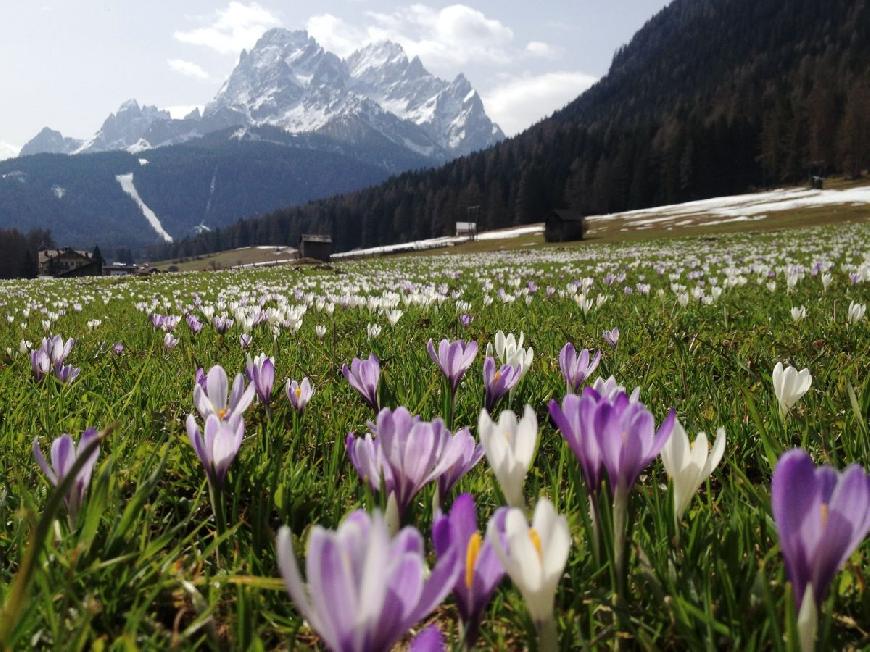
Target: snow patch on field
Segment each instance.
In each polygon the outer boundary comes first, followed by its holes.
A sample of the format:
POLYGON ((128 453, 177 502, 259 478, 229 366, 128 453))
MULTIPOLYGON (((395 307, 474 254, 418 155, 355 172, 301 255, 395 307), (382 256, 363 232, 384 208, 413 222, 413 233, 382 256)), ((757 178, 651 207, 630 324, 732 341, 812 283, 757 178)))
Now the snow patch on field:
POLYGON ((626 226, 637 228, 647 228, 650 224, 683 218, 679 225, 689 224, 685 218, 691 218, 694 226, 708 226, 733 222, 765 219, 771 213, 797 209, 842 205, 870 205, 870 185, 842 190, 781 189, 750 194, 721 197, 618 213, 588 216, 586 221, 592 224, 615 220, 624 220, 626 226))
MULTIPOLYGON (((333 254, 331 259, 341 259, 406 252, 420 251, 445 247, 469 241, 468 236, 444 236, 433 238, 405 243, 355 250, 333 254)), ((516 238, 528 235, 542 234, 544 230, 544 224, 534 224, 513 228, 478 233, 475 239, 487 241, 516 238)))
POLYGON ((133 173, 123 174, 115 177, 121 188, 138 206, 143 215, 158 235, 165 241, 170 243, 174 240, 169 233, 163 228, 158 217, 144 202, 139 195, 133 182, 133 173))

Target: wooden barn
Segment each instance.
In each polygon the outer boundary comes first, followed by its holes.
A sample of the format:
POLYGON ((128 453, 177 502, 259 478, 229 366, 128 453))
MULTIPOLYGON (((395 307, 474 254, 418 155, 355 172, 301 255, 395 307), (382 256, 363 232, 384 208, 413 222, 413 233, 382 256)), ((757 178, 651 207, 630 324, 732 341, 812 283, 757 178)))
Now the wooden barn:
POLYGON ((579 211, 566 209, 555 209, 546 217, 545 228, 545 242, 560 242, 580 240, 584 240, 585 230, 585 215, 579 211))
POLYGON ((299 244, 299 254, 301 258, 309 258, 328 262, 333 251, 333 246, 332 239, 329 235, 307 234, 301 234, 299 244))

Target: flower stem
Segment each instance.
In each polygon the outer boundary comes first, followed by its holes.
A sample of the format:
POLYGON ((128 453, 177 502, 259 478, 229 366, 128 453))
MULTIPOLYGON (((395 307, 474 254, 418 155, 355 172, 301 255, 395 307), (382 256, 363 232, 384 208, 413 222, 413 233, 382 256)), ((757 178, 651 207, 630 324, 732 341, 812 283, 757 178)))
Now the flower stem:
POLYGON ((614 494, 613 515, 613 535, 614 557, 614 568, 616 580, 616 593, 621 596, 623 592, 624 582, 626 530, 628 499, 628 491, 618 483, 614 494))
POLYGON ((538 621, 535 623, 538 635, 538 652, 555 652, 558 648, 558 635, 555 621, 552 617, 544 621, 538 621))
POLYGON ((220 489, 215 487, 213 483, 209 481, 208 483, 209 491, 209 496, 216 524, 217 534, 219 537, 224 534, 226 527, 223 502, 220 489))

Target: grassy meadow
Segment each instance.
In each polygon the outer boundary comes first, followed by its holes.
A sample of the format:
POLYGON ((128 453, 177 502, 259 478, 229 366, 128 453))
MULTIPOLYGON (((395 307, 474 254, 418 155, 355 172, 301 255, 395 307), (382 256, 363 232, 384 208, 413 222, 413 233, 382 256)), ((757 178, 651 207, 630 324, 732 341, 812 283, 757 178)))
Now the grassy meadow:
MULTIPOLYGON (((771 511, 770 475, 781 453, 803 446, 817 464, 870 466, 870 316, 848 320, 849 303, 870 304, 870 226, 867 222, 784 231, 401 257, 343 263, 324 268, 290 268, 177 274, 138 278, 0 282, 0 586, 5 644, 11 649, 135 650, 200 649, 321 649, 320 637, 302 617, 281 582, 274 545, 279 526, 289 526, 304 575, 306 543, 314 523, 333 530, 354 509, 384 510, 387 498, 361 481, 344 448, 347 433, 364 434, 375 415, 345 379, 340 366, 373 353, 380 359, 380 406, 406 408, 426 421, 446 416, 445 381, 425 348, 429 339, 475 340, 481 349, 458 388, 451 431, 467 425, 476 439, 484 395, 483 352, 498 331, 520 335, 534 352, 529 370, 493 411, 534 409, 538 426, 537 452, 522 488, 529 514, 542 495, 567 519, 571 547, 556 593, 554 610, 559 649, 795 650, 795 606, 771 511), (557 358, 566 341, 603 354, 589 381, 612 376, 630 392, 634 387, 659 426, 672 407, 689 436, 726 429, 725 455, 675 525, 669 480, 658 458, 645 468, 629 496, 627 579, 617 591, 610 541, 595 559, 586 487, 577 460, 549 417, 546 403, 566 393, 557 358), (219 536, 203 467, 188 439, 184 421, 194 409, 195 370, 221 365, 231 378, 245 370, 246 355, 273 356, 276 382, 268 405, 257 399, 244 413, 244 439, 222 487, 226 529, 219 536), (82 506, 73 519, 34 460, 33 438, 45 453, 62 432, 78 437, 88 426, 107 431, 82 506), (76 340, 65 362, 81 370, 73 381, 35 380, 25 339, 35 350, 49 334, 76 340), (770 378, 776 362, 811 370, 813 386, 783 417, 770 378), (303 413, 295 412, 284 390, 285 380, 308 378, 316 391, 303 413), (174 329, 155 328, 152 314, 181 317, 174 329), (235 323, 222 335, 210 322, 224 313, 235 323), (194 314, 205 326, 195 335, 185 321, 194 314), (617 345, 604 342, 602 332, 617 327, 617 345), (790 311, 802 305, 807 316, 796 321, 790 311), (25 560, 38 549, 31 571, 25 560)), ((849 558, 819 609, 818 649, 870 648, 870 548, 865 540, 849 558)), ((506 575, 486 609, 476 650, 535 649, 535 628, 519 591, 506 575)), ((486 456, 457 483, 442 507, 466 491, 475 497, 482 534, 488 518, 505 502, 486 456)), ((434 485, 429 483, 413 500, 401 521, 421 532, 430 568, 436 561, 431 542, 434 485)), ((453 649, 460 646, 455 600, 450 596, 412 630, 435 622, 453 649)), ((613 517, 601 499, 605 527, 613 517)))

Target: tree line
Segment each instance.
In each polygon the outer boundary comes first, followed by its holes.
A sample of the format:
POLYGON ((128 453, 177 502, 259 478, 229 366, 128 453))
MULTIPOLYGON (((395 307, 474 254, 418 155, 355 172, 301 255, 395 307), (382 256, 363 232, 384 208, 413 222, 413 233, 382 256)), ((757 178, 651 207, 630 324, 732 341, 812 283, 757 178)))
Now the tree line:
POLYGON ((404 173, 372 188, 277 211, 153 251, 157 257, 192 256, 229 248, 265 244, 294 244, 303 232, 331 233, 339 251, 448 234, 476 205, 480 230, 541 221, 552 207, 570 207, 589 213, 605 213, 749 191, 774 185, 804 182, 810 174, 862 175, 870 163, 870 3, 846 0, 676 0, 651 19, 614 57, 608 74, 571 104, 513 138, 435 169, 404 173))
POLYGON ((0 278, 6 279, 15 278, 35 278, 38 273, 38 250, 43 247, 53 247, 54 243, 49 229, 34 229, 24 233, 20 232, 16 229, 0 229, 0 278))

